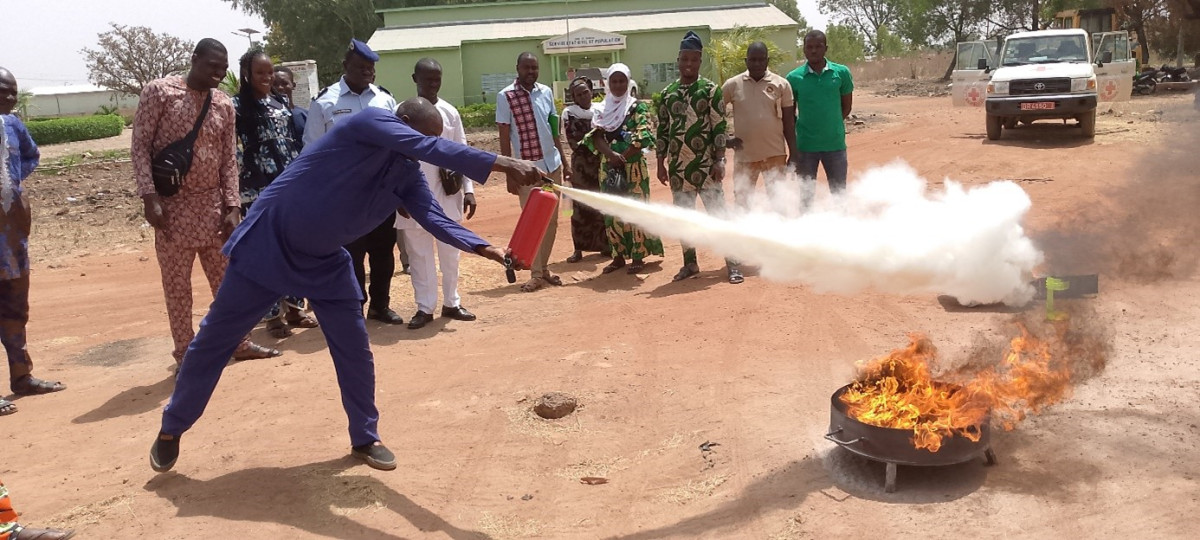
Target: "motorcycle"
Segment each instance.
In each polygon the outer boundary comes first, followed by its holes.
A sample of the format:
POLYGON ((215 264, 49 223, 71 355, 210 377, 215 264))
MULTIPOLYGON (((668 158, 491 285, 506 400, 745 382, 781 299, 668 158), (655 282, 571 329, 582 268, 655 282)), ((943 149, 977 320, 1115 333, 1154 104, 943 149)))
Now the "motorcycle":
POLYGON ((1164 64, 1159 71, 1160 75, 1157 82, 1187 82, 1191 80, 1186 68, 1182 67, 1177 68, 1164 64))
POLYGON ((1151 95, 1156 91, 1158 70, 1148 69, 1139 74, 1134 77, 1133 88, 1133 92, 1139 95, 1151 95))

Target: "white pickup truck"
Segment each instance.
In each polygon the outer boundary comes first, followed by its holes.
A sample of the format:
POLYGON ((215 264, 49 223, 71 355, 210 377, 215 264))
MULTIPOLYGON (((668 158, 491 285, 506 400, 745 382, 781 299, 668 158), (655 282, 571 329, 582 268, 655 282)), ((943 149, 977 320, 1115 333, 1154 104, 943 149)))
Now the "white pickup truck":
POLYGON ((991 140, 1000 139, 1003 130, 1045 119, 1075 119, 1085 137, 1094 138, 1097 103, 1129 100, 1132 89, 1134 66, 1127 32, 1108 32, 1089 35, 1083 29, 1061 29, 1016 33, 1005 38, 1002 50, 997 50, 996 41, 959 42, 956 64, 952 79, 952 100, 954 105, 985 108, 987 137, 991 140))

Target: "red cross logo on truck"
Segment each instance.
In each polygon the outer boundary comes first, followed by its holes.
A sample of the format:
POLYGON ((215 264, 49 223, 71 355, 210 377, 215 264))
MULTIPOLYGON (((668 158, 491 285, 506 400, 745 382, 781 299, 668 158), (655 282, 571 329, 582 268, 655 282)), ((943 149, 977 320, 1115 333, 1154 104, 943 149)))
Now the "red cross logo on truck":
POLYGON ((1102 99, 1109 100, 1116 96, 1117 89, 1117 85, 1115 81, 1110 79, 1105 84, 1102 94, 1102 99))
POLYGON ((978 86, 972 86, 967 90, 966 100, 969 105, 977 107, 982 105, 983 101, 981 93, 978 86))

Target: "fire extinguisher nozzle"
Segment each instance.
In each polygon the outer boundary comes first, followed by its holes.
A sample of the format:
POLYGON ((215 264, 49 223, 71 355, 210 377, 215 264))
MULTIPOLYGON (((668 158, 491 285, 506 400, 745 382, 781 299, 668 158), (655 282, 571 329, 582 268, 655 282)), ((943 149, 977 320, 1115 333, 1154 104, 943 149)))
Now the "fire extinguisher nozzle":
POLYGON ((516 282, 516 274, 513 268, 513 261, 511 256, 506 256, 504 259, 506 277, 508 283, 512 284, 516 282))

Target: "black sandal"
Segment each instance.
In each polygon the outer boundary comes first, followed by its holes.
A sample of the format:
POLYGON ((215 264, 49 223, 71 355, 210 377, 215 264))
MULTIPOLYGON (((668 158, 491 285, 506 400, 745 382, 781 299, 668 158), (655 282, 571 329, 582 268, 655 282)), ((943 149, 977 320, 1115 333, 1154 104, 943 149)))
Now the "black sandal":
POLYGON ((268 321, 266 328, 268 332, 273 338, 280 339, 291 337, 293 333, 284 322, 282 318, 275 318, 268 321))
POLYGON ((608 274, 613 272, 627 265, 623 258, 614 258, 611 263, 605 266, 602 270, 602 274, 608 274))
POLYGON ((61 383, 56 381, 52 382, 34 378, 32 375, 28 374, 10 382, 10 388, 13 393, 19 396, 41 395, 65 390, 66 386, 61 383))
POLYGON ((627 271, 628 274, 632 275, 636 274, 640 272, 645 269, 645 264, 643 260, 635 259, 627 271))
POLYGON ((690 265, 684 265, 672 279, 673 282, 681 281, 692 277, 700 273, 698 267, 690 265))
POLYGON ((566 260, 567 263, 576 263, 580 262, 583 258, 582 252, 576 251, 570 256, 566 260))
POLYGON ((265 347, 251 342, 246 349, 234 353, 233 360, 239 361, 274 358, 282 355, 282 352, 277 349, 265 347))

